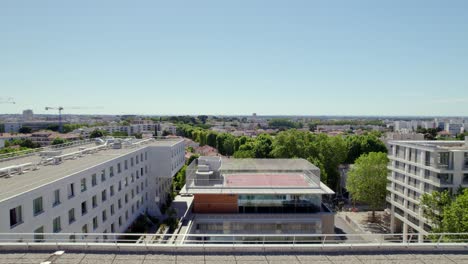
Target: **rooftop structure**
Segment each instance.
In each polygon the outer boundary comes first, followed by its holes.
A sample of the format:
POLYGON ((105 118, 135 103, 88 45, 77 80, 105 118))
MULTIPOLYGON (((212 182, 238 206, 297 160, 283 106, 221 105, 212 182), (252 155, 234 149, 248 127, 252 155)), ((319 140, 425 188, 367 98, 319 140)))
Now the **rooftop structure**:
POLYGON ((266 234, 285 234, 298 233, 302 234, 333 233, 334 223, 334 215, 327 207, 322 204, 322 195, 335 193, 320 181, 320 170, 304 159, 234 159, 204 156, 193 161, 186 170, 186 184, 181 193, 194 194, 193 207, 193 223, 188 229, 188 233, 241 234, 246 234, 254 232, 266 234))
POLYGON ((320 182, 320 170, 315 166, 309 162, 303 159, 233 159, 216 157, 207 157, 203 156, 189 166, 187 169, 185 192, 193 194, 240 194, 244 193, 251 194, 333 194, 333 191, 320 182))

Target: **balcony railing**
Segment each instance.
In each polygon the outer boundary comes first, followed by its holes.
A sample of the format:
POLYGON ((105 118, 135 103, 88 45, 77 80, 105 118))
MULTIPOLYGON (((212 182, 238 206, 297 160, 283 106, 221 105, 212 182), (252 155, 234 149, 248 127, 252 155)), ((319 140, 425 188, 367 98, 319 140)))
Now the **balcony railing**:
POLYGON ((53 248, 68 249, 107 250, 112 249, 116 250, 129 249, 175 249, 189 248, 193 250, 209 248, 233 248, 233 247, 250 249, 259 248, 338 248, 343 247, 352 248, 356 247, 365 248, 378 248, 387 247, 391 248, 402 247, 411 247, 415 249, 425 247, 458 247, 463 248, 468 246, 468 233, 442 233, 420 234, 416 233, 402 234, 283 234, 184 234, 180 235, 162 234, 94 233, 1 233, 0 238, 0 247, 5 250, 24 247, 25 246, 30 250, 37 246, 43 250, 48 247, 53 248))

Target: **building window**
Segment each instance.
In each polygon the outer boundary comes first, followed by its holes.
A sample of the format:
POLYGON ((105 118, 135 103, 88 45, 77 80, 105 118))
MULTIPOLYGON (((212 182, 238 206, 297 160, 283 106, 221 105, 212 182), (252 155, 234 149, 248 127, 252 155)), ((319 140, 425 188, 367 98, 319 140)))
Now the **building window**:
POLYGON ((40 227, 35 230, 34 231, 34 242, 43 242, 44 240, 44 227, 42 226, 40 227))
POLYGON ((132 188, 131 193, 131 197, 133 200, 135 193, 135 192, 132 188))
POLYGON ((97 176, 98 175, 94 174, 92 176, 92 185, 93 187, 97 185, 97 176))
POLYGON ((73 208, 69 210, 68 213, 69 224, 73 223, 76 219, 75 218, 75 212, 74 208, 73 208))
POLYGON ((97 196, 95 195, 93 196, 92 197, 92 207, 95 208, 97 207, 97 196))
POLYGON ((86 201, 85 201, 81 203, 81 214, 84 215, 87 213, 87 205, 86 201))
POLYGON ((118 191, 121 191, 122 189, 122 183, 120 180, 118 183, 118 191))
POLYGON ((125 160, 124 163, 124 169, 127 170, 128 168, 128 160, 125 160))
POLYGON ((114 205, 113 203, 110 207, 110 210, 111 216, 114 215, 115 212, 114 205))
POLYGON ((103 202, 107 200, 107 194, 106 190, 103 190, 101 194, 102 196, 102 200, 103 202))
POLYGON ((54 197, 53 206, 56 206, 60 204, 61 203, 60 200, 60 190, 58 189, 54 191, 54 197))
POLYGON ((135 166, 134 165, 134 159, 135 158, 131 157, 131 167, 135 166))
POLYGON ((82 233, 88 233, 88 227, 86 223, 84 226, 83 224, 81 231, 82 229, 82 233))
POLYGON ((114 187, 112 184, 110 187, 110 196, 112 197, 114 194, 114 187))
POLYGON ((105 209, 103 212, 102 210, 102 220, 104 223, 107 219, 107 213, 105 209))
POLYGON ((69 199, 75 196, 74 185, 74 183, 72 183, 67 186, 69 186, 68 189, 68 197, 69 199))
POLYGON ((14 227, 22 223, 23 222, 22 215, 22 206, 19 206, 12 209, 10 209, 10 227, 14 227))
MULTIPOLYGON (((135 179, 133 172, 131 175, 131 182, 133 183, 135 179)), ((137 172, 138 174, 138 171, 137 172)))
POLYGON ((121 199, 118 199, 118 208, 121 209, 122 207, 121 199))
POLYGON ((57 218, 53 219, 53 232, 56 233, 61 231, 61 224, 60 217, 55 217, 57 218))
POLYGON ((111 225, 111 233, 114 233, 115 231, 115 226, 113 222, 111 225))
POLYGON ((101 172, 101 182, 104 182, 106 179, 105 170, 104 168, 101 172))
POLYGON ((43 198, 41 197, 39 197, 33 200, 33 212, 34 216, 35 216, 42 213, 43 211, 43 198))
POLYGON ((147 152, 145 152, 145 160, 147 160, 147 152))
POLYGON ((140 173, 142 177, 143 175, 143 168, 140 168, 140 173))
POLYGON ((128 210, 126 210, 125 215, 125 220, 128 221, 128 210))
POLYGON ((114 175, 114 171, 113 166, 110 166, 110 170, 109 168, 110 173, 110 177, 113 177, 114 175))
POLYGON ((125 202, 127 205, 128 201, 128 194, 125 194, 125 202))
POLYGON ((86 183, 86 179, 84 178, 81 179, 81 185, 80 183, 81 187, 81 192, 87 191, 86 190, 87 188, 86 183))
POLYGON ((121 163, 118 163, 117 166, 117 173, 121 173, 121 163))
POLYGON ((139 164, 139 157, 137 154, 135 158, 136 160, 136 164, 139 164))
POLYGON ((120 215, 118 219, 119 227, 122 226, 122 218, 120 215))
POLYGON ((125 177, 125 185, 127 188, 128 184, 128 177, 125 177))
POLYGON ((97 217, 94 217, 93 220, 93 230, 97 229, 98 227, 98 221, 97 217))

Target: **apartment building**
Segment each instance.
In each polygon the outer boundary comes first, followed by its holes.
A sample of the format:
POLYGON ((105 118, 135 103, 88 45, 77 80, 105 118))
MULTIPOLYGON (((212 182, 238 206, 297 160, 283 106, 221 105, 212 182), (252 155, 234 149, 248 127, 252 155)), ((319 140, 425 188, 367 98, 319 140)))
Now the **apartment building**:
MULTIPOLYGON (((334 215, 327 207, 322 204, 322 195, 327 195, 335 193, 324 184, 320 182, 320 170, 304 159, 232 159, 216 157, 200 157, 187 168, 186 184, 181 193, 194 194, 193 207, 194 218, 187 230, 192 234, 301 234, 334 233, 334 215)), ((215 237, 207 237, 207 239, 215 239, 215 237)))
MULTIPOLYGON (((468 140, 464 141, 389 141, 389 173, 388 178, 389 182, 387 188, 389 192, 387 198, 391 211, 391 226, 392 232, 413 233, 427 234, 431 229, 431 223, 423 217, 422 209, 420 205, 421 194, 447 190, 453 193, 460 187, 468 188, 468 140)), ((422 239, 421 235, 418 239, 422 239)))
MULTIPOLYGON (((122 141, 108 141, 98 144, 90 144, 59 150, 46 150, 37 155, 7 160, 0 160, 0 233, 35 233, 34 240, 44 239, 43 233, 123 233, 139 215, 146 212, 154 216, 160 215, 160 208, 168 193, 172 178, 184 163, 184 144, 182 139, 160 140, 151 139, 141 140, 130 139, 122 141)), ((80 239, 72 235, 68 236, 63 239, 80 239)), ((94 236, 99 240, 108 238, 106 236, 94 236)), ((25 234, 24 239, 33 239, 25 234)))

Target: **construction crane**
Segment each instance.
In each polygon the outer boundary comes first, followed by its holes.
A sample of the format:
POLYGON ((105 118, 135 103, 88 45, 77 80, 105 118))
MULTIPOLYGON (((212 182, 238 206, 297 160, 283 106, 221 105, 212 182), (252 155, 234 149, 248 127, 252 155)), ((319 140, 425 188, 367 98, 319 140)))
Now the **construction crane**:
POLYGON ((6 98, 6 101, 4 98, 0 98, 0 104, 16 104, 16 102, 12 99, 14 98, 8 97, 10 98, 6 98))
POLYGON ((60 106, 58 107, 45 107, 45 110, 58 110, 59 112, 59 132, 62 133, 63 133, 62 118, 62 110, 64 110, 64 108, 60 106))

